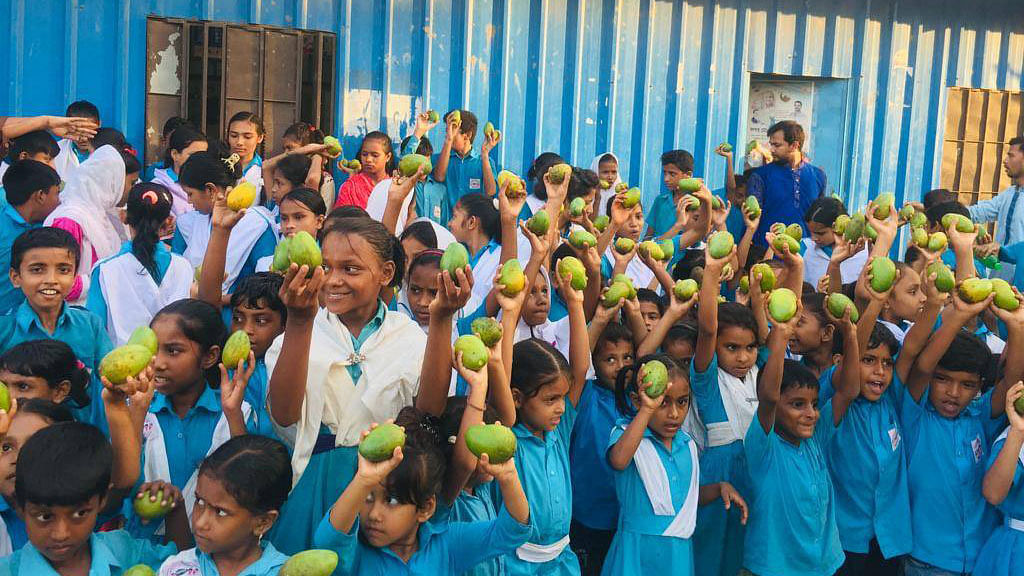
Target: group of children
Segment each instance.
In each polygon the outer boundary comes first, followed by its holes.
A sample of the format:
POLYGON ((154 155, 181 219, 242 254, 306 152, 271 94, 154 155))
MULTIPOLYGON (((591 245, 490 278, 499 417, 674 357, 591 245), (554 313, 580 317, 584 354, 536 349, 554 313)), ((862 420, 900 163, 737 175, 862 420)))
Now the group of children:
MULTIPOLYGON (((983 273, 975 266, 976 234, 942 226, 943 215, 967 211, 943 190, 923 198, 929 231, 948 234, 949 250, 897 249, 902 216, 864 211, 875 239, 850 241, 833 227, 846 208, 837 198, 819 197, 805 215, 800 253, 779 242, 749 206, 727 147, 727 188, 718 198, 704 185, 685 199, 676 182, 694 175, 693 155, 676 149, 661 156, 665 187, 646 210, 616 191, 626 172, 612 152, 558 181, 551 169, 565 161, 554 152, 538 155, 524 181, 499 181, 491 153, 502 137, 490 130, 476 155, 477 118, 467 109, 444 117, 444 141, 430 168, 401 176, 390 136, 372 131, 359 144, 359 167, 337 163, 346 179, 337 190, 330 172, 339 157, 316 128, 300 122, 285 131, 279 156, 263 160, 264 130, 257 115, 239 112, 228 123, 225 142, 211 140, 178 118, 165 125, 161 165, 144 168, 118 131, 100 127, 96 109, 77 102, 67 112, 95 119, 95 137, 59 143, 43 130, 15 138, 4 166, 0 250, 11 270, 0 294, 0 375, 11 401, 0 418, 0 574, 117 574, 142 563, 165 575, 276 575, 289 556, 314 547, 338 553, 337 574, 672 574, 781 576, 843 574, 1016 574, 1024 543, 1024 415, 1024 359, 1010 353, 1024 345, 1024 310, 941 290, 929 264, 942 260, 954 266, 958 283, 983 273), (100 377, 99 363, 140 326, 150 326, 159 343, 149 367, 120 385, 100 377), (496 317, 503 331, 480 370, 468 369, 452 345, 479 317, 496 317), (468 450, 466 431, 481 423, 509 426, 516 439, 514 457, 499 464, 468 450), (276 245, 302 231, 317 239, 323 264, 270 271, 276 245), (381 462, 369 461, 357 449, 367 432, 390 421, 404 428, 406 442, 381 462), (791 289, 799 299, 793 318, 778 321, 767 304, 772 287, 791 289), (247 333, 252 353, 233 367, 220 361, 226 340, 235 330, 247 333), (892 287, 876 291, 872 262, 903 251, 892 287), (503 284, 500 268, 519 259, 527 282, 519 292, 503 284), (259 191, 250 207, 229 208, 228 193, 245 182, 259 191), (468 266, 442 269, 442 252, 455 242, 466 246, 468 266), (665 392, 648 395, 649 363, 656 360, 668 369, 665 392), (736 245, 723 256, 704 243, 710 234, 728 229, 736 245), (649 238, 671 241, 673 256, 660 260, 637 244, 649 238), (847 295, 857 306, 837 317, 828 301, 835 292, 847 295), (584 264, 585 286, 559 265, 571 256, 584 264), (677 280, 698 280, 698 294, 686 299, 674 290, 677 280), (580 228, 595 234, 596 244, 572 245, 566 238, 580 228), (543 210, 551 218, 547 233, 523 222, 543 210), (168 512, 157 519, 137 511, 139 498, 168 512), (606 293, 612 279, 635 288, 615 300, 606 293)), ((427 133, 439 123, 424 111, 399 150, 431 156, 427 133)))

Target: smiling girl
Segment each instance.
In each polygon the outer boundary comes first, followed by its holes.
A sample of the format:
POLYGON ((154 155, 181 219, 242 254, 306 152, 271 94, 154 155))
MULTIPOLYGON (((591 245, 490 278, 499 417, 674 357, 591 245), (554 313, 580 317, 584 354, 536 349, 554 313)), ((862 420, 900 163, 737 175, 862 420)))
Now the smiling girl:
POLYGON ((383 132, 375 131, 366 135, 363 139, 358 156, 361 166, 359 172, 353 172, 346 168, 341 168, 349 173, 349 177, 339 188, 335 207, 346 205, 355 205, 365 209, 371 193, 374 187, 393 173, 397 164, 391 138, 383 132))

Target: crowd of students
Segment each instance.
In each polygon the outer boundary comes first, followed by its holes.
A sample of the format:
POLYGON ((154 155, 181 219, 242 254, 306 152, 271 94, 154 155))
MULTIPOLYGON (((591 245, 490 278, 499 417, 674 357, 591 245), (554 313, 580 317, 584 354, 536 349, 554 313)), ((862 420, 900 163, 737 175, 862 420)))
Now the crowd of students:
MULTIPOLYGON (((0 284, 0 376, 11 399, 0 418, 0 574, 116 574, 142 563, 165 575, 276 575, 289 556, 314 547, 338 553, 338 574, 611 575, 656 573, 734 576, 1020 574, 1024 549, 1024 415, 1024 354, 1024 310, 940 290, 928 264, 945 260, 961 282, 987 273, 974 260, 994 255, 1015 263, 1015 254, 941 222, 947 213, 970 215, 951 192, 936 190, 922 198, 927 232, 945 232, 949 244, 936 250, 897 243, 908 213, 863 211, 874 240, 851 240, 833 228, 849 208, 834 196, 817 198, 803 217, 800 253, 783 246, 745 200, 745 174, 734 174, 731 146, 717 149, 729 168, 724 189, 714 193, 702 183, 689 199, 676 186, 696 170, 691 153, 675 149, 661 155, 664 185, 648 209, 626 202, 623 165, 608 151, 560 182, 548 170, 567 161, 551 151, 537 156, 524 177, 497 183, 500 131, 478 138, 478 119, 466 109, 437 121, 425 110, 397 149, 382 131, 364 135, 353 167, 332 151, 317 128, 298 122, 271 144, 259 117, 246 111, 230 118, 223 141, 176 117, 165 123, 160 163, 144 167, 121 133, 102 124, 95 106, 76 101, 66 116, 86 119, 77 137, 57 139, 45 128, 13 137, 1 168, 0 256, 10 273, 0 284), (117 386, 99 375, 99 362, 143 325, 155 331, 159 347, 145 371, 117 386), (464 439, 470 426, 497 422, 513 429, 515 457, 500 464, 472 454, 464 439), (483 369, 468 370, 451 344, 487 315, 503 327, 483 369), (302 231, 318 239, 324 265, 270 272, 276 245, 302 231), (391 420, 405 429, 406 443, 381 463, 368 461, 356 449, 369 430, 391 420), (798 311, 789 321, 773 319, 762 284, 769 276, 798 295, 798 311), (251 355, 234 367, 220 363, 226 339, 240 329, 252 341, 251 355), (882 292, 873 288, 872 261, 899 253, 897 279, 882 292), (667 366, 669 386, 655 399, 643 391, 652 359, 667 366), (525 290, 504 290, 499 268, 513 257, 523 263, 525 290), (467 247, 468 267, 441 271, 442 252, 454 242, 467 247), (395 169, 400 156, 432 154, 433 166, 402 177, 395 169), (250 207, 229 209, 227 194, 245 181, 259 190, 250 207), (734 234, 735 248, 715 258, 704 240, 720 229, 734 234), (647 238, 671 241, 674 254, 663 261, 636 246, 647 238), (580 288, 557 265, 570 256, 583 262, 587 286, 580 288), (132 504, 138 497, 171 509, 161 520, 142 518, 132 504), (605 295, 610 281, 622 274, 637 288, 615 301, 605 295), (834 292, 848 295, 858 309, 836 317, 826 300, 834 292), (549 232, 537 235, 524 221, 543 210, 551 217, 549 232), (596 246, 574 247, 566 238, 580 227, 595 234, 596 246), (688 277, 700 281, 697 296, 684 300, 672 288, 688 277), (444 138, 436 155, 428 133, 444 138), (265 147, 284 151, 263 160, 265 147)), ((1006 167, 1012 178, 1024 179, 1024 140, 1014 140, 1006 167)), ((770 163, 770 151, 752 146, 747 158, 770 163)))

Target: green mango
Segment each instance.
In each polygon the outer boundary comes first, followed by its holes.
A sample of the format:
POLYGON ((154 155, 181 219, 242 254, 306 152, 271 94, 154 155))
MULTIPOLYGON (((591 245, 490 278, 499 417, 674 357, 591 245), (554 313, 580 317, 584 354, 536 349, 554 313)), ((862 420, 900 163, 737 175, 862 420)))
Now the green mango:
POLYGON ((993 285, 991 280, 972 277, 964 280, 959 286, 958 293, 963 300, 969 303, 977 303, 982 301, 990 295, 993 289, 993 285))
POLYGON ((891 193, 883 193, 876 198, 874 204, 875 207, 874 214, 875 219, 884 220, 889 217, 895 202, 895 196, 891 193))
POLYGON ((374 428, 361 440, 358 446, 358 453, 371 462, 382 462, 392 458, 395 448, 405 445, 406 435, 403 428, 393 423, 384 423, 374 428))
POLYGON ((621 181, 616 184, 614 188, 616 193, 624 193, 628 191, 629 187, 628 183, 624 182, 625 181, 621 181))
POLYGON ((727 262, 723 267, 721 273, 721 277, 723 280, 732 278, 733 273, 733 269, 732 264, 727 262))
POLYGON ((503 285, 502 293, 507 296, 512 297, 522 291, 525 287, 526 278, 520 263, 517 259, 509 259, 502 265, 498 283, 503 285))
POLYGON ((718 259, 723 258, 730 254, 735 244, 732 234, 726 231, 719 231, 712 234, 708 240, 707 244, 708 248, 708 253, 711 258, 718 259))
POLYGON ((600 180, 599 185, 600 189, 603 190, 607 190, 611 188, 611 184, 608 181, 604 180, 600 180))
POLYGON ((659 246, 661 247, 663 255, 663 260, 668 261, 672 259, 674 255, 675 251, 675 242, 671 239, 666 239, 659 242, 659 246))
POLYGON ((701 205, 700 199, 695 196, 689 195, 685 195, 682 200, 684 202, 685 210, 690 212, 695 211, 699 209, 701 205))
POLYGON ((157 573, 149 566, 144 564, 137 564, 130 567, 122 573, 122 576, 156 576, 157 573))
POLYGON ((750 218, 755 219, 761 215, 761 208, 756 196, 748 195, 744 202, 744 206, 747 213, 750 218))
POLYGON ((733 151, 733 147, 730 143, 726 142, 724 142, 719 145, 719 149, 723 151, 724 152, 731 152, 733 151))
POLYGON ((620 299, 628 299, 630 294, 631 288, 630 286, 620 282, 613 282, 606 291, 601 304, 606 308, 612 308, 617 305, 620 299))
POLYGON ((911 234, 911 238, 914 244, 920 248, 927 248, 929 239, 929 236, 927 232, 924 228, 912 228, 911 234))
POLYGON ((330 576, 336 569, 339 559, 338 555, 334 550, 316 549, 301 552, 290 557, 280 569, 277 576, 330 576))
POLYGON ((925 271, 927 278, 934 274, 936 277, 934 282, 937 290, 943 293, 950 293, 955 287, 955 277, 950 267, 945 264, 940 260, 935 260, 926 267, 925 271))
POLYGON ((738 283, 738 289, 741 293, 748 294, 749 292, 749 276, 741 276, 738 283))
POLYGON ((947 213, 942 218, 940 222, 944 229, 949 229, 950 225, 955 225, 956 231, 963 233, 970 233, 975 231, 976 227, 974 223, 968 218, 961 214, 951 213, 947 213))
POLYGON ((926 247, 926 249, 932 252, 940 252, 944 251, 948 243, 947 236, 942 232, 935 232, 930 235, 926 247))
POLYGON ((898 214, 900 219, 904 221, 909 221, 913 216, 916 212, 915 208, 910 204, 905 204, 900 210, 898 214))
POLYGON ((492 122, 489 121, 484 124, 483 133, 485 137, 489 137, 496 131, 492 122))
POLYGON ((863 214, 858 212, 852 216, 844 231, 844 237, 848 242, 853 243, 859 241, 862 236, 866 222, 863 214))
POLYGON ((440 121, 440 117, 439 113, 431 109, 427 111, 428 120, 432 123, 436 123, 440 121))
POLYGON ((148 326, 140 326, 135 329, 126 343, 126 345, 140 345, 148 349, 153 356, 158 352, 158 340, 155 332, 148 326))
POLYGON ((896 267, 894 262, 890 258, 883 256, 874 258, 871 264, 871 276, 870 283, 872 290, 878 293, 885 292, 891 288, 896 278, 896 267))
POLYGON ((498 464, 508 461, 515 453, 517 442, 514 432, 508 427, 496 423, 494 424, 480 424, 471 426, 466 430, 465 439, 466 445, 470 452, 479 458, 484 454, 488 455, 489 461, 494 464, 498 464))
POLYGON ((1020 303, 1010 284, 1004 280, 999 278, 991 279, 994 295, 993 303, 999 308, 1009 311, 1015 311, 1020 307, 1020 303))
POLYGON ((551 167, 547 172, 548 179, 552 184, 559 185, 563 183, 570 175, 572 171, 571 165, 562 163, 551 167))
POLYGON ((271 269, 273 272, 283 273, 287 271, 290 265, 290 260, 288 259, 288 255, 291 238, 285 237, 280 240, 275 249, 272 262, 271 269))
POLYGON ((724 208, 724 205, 719 197, 712 195, 712 208, 716 210, 720 210, 724 208))
POLYGON ((910 217, 909 222, 912 227, 921 228, 925 227, 928 223, 926 215, 922 212, 916 212, 910 217))
POLYGON ((767 293, 773 290, 776 284, 776 277, 773 269, 766 263, 755 263, 751 268, 751 274, 752 278, 757 278, 757 273, 761 273, 760 287, 762 293, 767 293))
POLYGON ((290 261, 300 267, 304 265, 308 267, 309 271, 308 275, 312 275, 314 269, 322 266, 322 253, 314 238, 307 231, 300 231, 291 237, 288 248, 288 256, 290 261))
POLYGON ((614 248, 618 253, 623 255, 627 254, 632 251, 635 246, 635 241, 629 238, 625 237, 617 238, 614 244, 614 248))
POLYGON ((629 299, 633 299, 637 296, 637 292, 634 286, 632 279, 626 275, 621 273, 617 274, 612 278, 611 283, 622 283, 628 285, 630 289, 629 299))
POLYGON ((649 256, 653 259, 659 261, 664 259, 664 254, 660 246, 655 241, 645 241, 640 243, 638 251, 641 255, 649 256))
POLYGON ((225 367, 229 369, 233 369, 237 367, 240 361, 247 360, 251 350, 251 343, 247 333, 243 330, 237 330, 230 335, 225 344, 222 353, 222 361, 225 367))
POLYGON ((328 155, 333 156, 339 156, 342 152, 342 147, 338 138, 331 136, 324 136, 323 143, 326 147, 325 151, 328 155))
POLYGON ((826 306, 829 312, 835 319, 841 319, 846 309, 850 308, 850 319, 855 325, 859 318, 859 312, 851 299, 844 294, 840 293, 831 293, 826 298, 826 306))
POLYGON ((977 231, 976 244, 986 244, 992 241, 992 239, 987 229, 979 225, 977 227, 977 231))
POLYGON ((11 400, 10 393, 8 388, 4 382, 0 381, 0 410, 3 410, 5 412, 9 411, 11 406, 11 400))
POLYGON ((360 172, 362 167, 361 162, 357 159, 353 159, 348 161, 343 161, 343 165, 351 170, 356 172, 360 172))
POLYGON ((864 227, 863 235, 870 241, 875 241, 878 237, 878 233, 870 223, 866 223, 864 227))
POLYGON ((125 383, 129 377, 135 377, 146 368, 153 356, 147 347, 133 344, 121 346, 113 350, 103 357, 99 365, 100 375, 106 378, 113 384, 117 385, 125 383))
POLYGON ((686 193, 693 193, 699 191, 702 184, 700 180, 696 178, 685 178, 678 181, 677 186, 679 191, 686 193))
POLYGON ((448 116, 449 121, 456 126, 461 126, 461 110, 453 110, 448 116))
POLYGON ((625 193, 623 197, 623 207, 629 209, 638 205, 642 198, 642 194, 640 188, 629 188, 625 193))
POLYGON ((570 234, 568 240, 569 244, 574 247, 581 250, 596 246, 597 241, 593 234, 583 229, 576 228, 570 234))
POLYGON ((550 218, 546 210, 540 209, 527 221, 527 228, 534 234, 538 236, 544 236, 548 232, 550 225, 550 218))
POLYGON ((640 366, 644 374, 643 380, 644 388, 644 393, 650 398, 658 398, 664 394, 668 385, 668 376, 667 367, 661 362, 657 360, 652 360, 640 366))
POLYGON ((400 159, 398 167, 400 174, 405 177, 411 177, 415 175, 421 166, 425 166, 425 173, 430 173, 433 168, 430 158, 419 154, 407 154, 400 159))
POLYGON ((1021 397, 1014 401, 1014 408, 1018 414, 1024 416, 1024 396, 1021 397))
POLYGON ((517 195, 524 192, 521 179, 514 173, 508 170, 501 170, 495 180, 499 190, 504 187, 505 187, 508 182, 508 187, 506 191, 506 197, 510 194, 517 195))
POLYGON ((593 221, 594 228, 600 233, 603 233, 607 228, 610 222, 609 216, 603 214, 596 217, 593 221))
POLYGON ((797 298, 794 292, 786 288, 778 288, 771 291, 768 298, 768 311, 771 318, 778 322, 786 322, 792 319, 796 315, 797 309, 797 298))
POLYGON ((847 227, 851 220, 849 216, 845 214, 839 214, 833 223, 832 227, 835 234, 843 235, 847 227))
POLYGON ((788 234, 780 234, 775 236, 773 243, 773 249, 779 254, 783 253, 783 247, 788 246, 790 254, 799 254, 800 250, 800 245, 799 241, 788 234))
POLYGON ((786 227, 785 233, 793 238, 798 241, 802 240, 803 236, 803 229, 800 224, 794 223, 786 227))
POLYGON ((503 333, 503 329, 498 321, 492 317, 486 316, 475 318, 471 324, 471 330, 483 343, 488 348, 493 347, 501 338, 503 333))
POLYGON ((145 520, 153 520, 164 517, 172 508, 172 503, 168 503, 166 506, 162 504, 164 497, 164 492, 161 488, 156 494, 156 502, 150 500, 151 492, 148 490, 133 500, 133 509, 136 515, 145 520))
POLYGON ((463 335, 456 340, 453 347, 456 353, 463 352, 462 363, 465 368, 474 371, 478 371, 486 365, 489 359, 489 352, 482 339, 475 335, 463 335))
POLYGON ((587 281, 586 271, 581 261, 577 257, 570 256, 562 259, 558 262, 557 271, 560 278, 568 274, 571 278, 570 284, 573 289, 578 290, 586 289, 587 281))
POLYGON ((696 295, 699 289, 697 281, 691 278, 686 278, 688 279, 677 280, 673 288, 673 291, 676 298, 682 302, 688 301, 696 295))
POLYGON ((457 280, 456 271, 462 269, 468 266, 469 258, 468 250, 458 241, 449 243, 442 256, 440 263, 440 269, 443 271, 448 271, 453 280, 457 280))
POLYGON ((781 222, 776 222, 770 225, 769 231, 776 235, 781 235, 786 233, 786 225, 781 222))

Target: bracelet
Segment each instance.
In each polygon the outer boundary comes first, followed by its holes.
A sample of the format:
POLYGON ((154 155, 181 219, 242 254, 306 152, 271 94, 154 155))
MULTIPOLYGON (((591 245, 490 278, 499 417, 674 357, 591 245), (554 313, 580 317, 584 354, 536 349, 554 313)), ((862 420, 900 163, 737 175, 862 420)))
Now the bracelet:
POLYGON ((475 405, 467 401, 467 406, 471 408, 473 408, 481 412, 482 414, 485 410, 485 407, 475 405))

